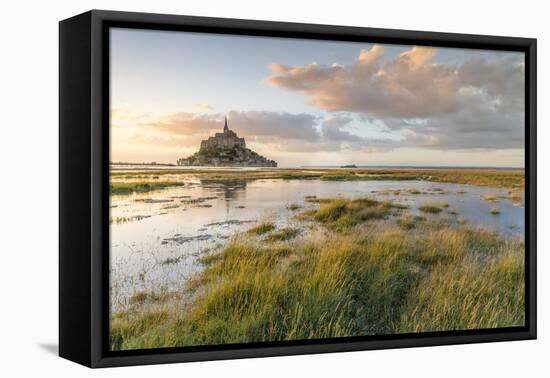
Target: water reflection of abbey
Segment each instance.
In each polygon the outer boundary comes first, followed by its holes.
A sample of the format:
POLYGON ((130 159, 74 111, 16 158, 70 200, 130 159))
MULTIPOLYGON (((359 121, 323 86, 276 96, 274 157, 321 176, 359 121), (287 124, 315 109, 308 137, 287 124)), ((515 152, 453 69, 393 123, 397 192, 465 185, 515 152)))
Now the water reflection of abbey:
POLYGON ((246 180, 240 179, 223 179, 219 180, 205 179, 200 179, 201 187, 205 189, 213 190, 217 197, 221 199, 225 200, 226 205, 226 209, 229 210, 230 204, 233 201, 243 197, 245 193, 247 185, 246 180))

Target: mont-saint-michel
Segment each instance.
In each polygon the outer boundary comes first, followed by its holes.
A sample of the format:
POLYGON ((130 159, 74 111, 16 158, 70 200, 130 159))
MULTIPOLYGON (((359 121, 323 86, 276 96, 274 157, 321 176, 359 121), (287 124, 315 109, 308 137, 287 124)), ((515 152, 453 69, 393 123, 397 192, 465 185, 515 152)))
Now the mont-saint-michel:
POLYGON ((225 166, 232 167, 277 167, 277 162, 270 160, 246 147, 245 139, 240 137, 233 131, 228 128, 227 117, 225 117, 223 132, 217 133, 212 137, 201 141, 200 148, 198 152, 186 158, 181 158, 176 161, 179 166, 212 166, 221 167, 225 166))
POLYGON ((390 337, 408 334, 526 327, 526 269, 528 178, 525 174, 525 53, 513 52, 287 38, 256 37, 180 31, 154 31, 113 28, 110 32, 110 141, 108 281, 109 351, 132 351, 156 348, 229 346, 357 337, 390 337))

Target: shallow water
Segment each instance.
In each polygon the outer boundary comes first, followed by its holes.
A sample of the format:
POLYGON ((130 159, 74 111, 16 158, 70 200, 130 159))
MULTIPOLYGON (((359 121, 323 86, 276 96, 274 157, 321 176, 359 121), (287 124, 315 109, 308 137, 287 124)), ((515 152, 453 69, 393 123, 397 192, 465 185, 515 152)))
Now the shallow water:
POLYGON ((444 212, 456 211, 458 219, 466 219, 473 227, 482 227, 499 233, 508 238, 524 238, 524 208, 522 204, 516 204, 505 198, 508 190, 467 185, 414 181, 337 181, 272 179, 266 180, 226 180, 222 181, 200 180, 189 174, 180 178, 186 185, 143 194, 136 194, 125 196, 111 196, 111 295, 113 308, 123 306, 130 295, 138 290, 174 290, 182 287, 187 279, 201 267, 196 263, 199 256, 221 246, 236 232, 246 230, 259 220, 269 219, 279 226, 291 224, 293 215, 307 209, 319 206, 305 201, 305 196, 315 196, 319 198, 350 197, 368 197, 380 200, 389 199, 408 206, 412 214, 419 213, 418 207, 429 202, 445 201, 450 205, 444 212), (482 197, 492 194, 498 198, 496 202, 488 201, 482 197), (295 212, 287 208, 291 203, 303 207, 295 212), (499 208, 500 214, 496 215, 490 214, 493 207, 499 208), (409 190, 418 190, 420 194, 412 194, 409 190))

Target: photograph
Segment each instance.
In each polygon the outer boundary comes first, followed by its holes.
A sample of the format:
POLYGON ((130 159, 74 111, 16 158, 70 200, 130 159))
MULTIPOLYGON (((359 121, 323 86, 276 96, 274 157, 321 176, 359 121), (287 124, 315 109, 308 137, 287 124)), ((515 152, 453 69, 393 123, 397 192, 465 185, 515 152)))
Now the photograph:
POLYGON ((227 34, 190 31, 112 27, 108 29, 109 152, 108 349, 114 351, 288 342, 478 330, 510 329, 526 326, 526 53, 518 51, 227 34))

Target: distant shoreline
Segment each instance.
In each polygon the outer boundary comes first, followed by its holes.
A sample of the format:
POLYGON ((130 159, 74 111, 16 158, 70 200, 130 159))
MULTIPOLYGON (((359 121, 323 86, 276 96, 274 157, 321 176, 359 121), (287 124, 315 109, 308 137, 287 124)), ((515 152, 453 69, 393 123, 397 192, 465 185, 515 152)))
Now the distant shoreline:
POLYGON ((303 165, 296 168, 305 169, 407 169, 438 170, 443 170, 447 169, 452 170, 524 170, 524 167, 505 167, 483 166, 413 166, 391 165, 358 165, 352 168, 348 168, 341 166, 332 165, 328 166, 318 165, 303 165))
POLYGON ((348 167, 337 165, 307 165, 292 167, 286 167, 282 166, 277 168, 271 167, 242 167, 220 166, 201 166, 191 167, 179 166, 175 164, 165 163, 157 163, 153 164, 149 163, 110 163, 109 166, 114 168, 135 167, 144 167, 153 169, 156 167, 171 167, 177 169, 232 169, 232 170, 245 168, 246 169, 324 169, 352 170, 359 169, 370 169, 381 170, 386 169, 393 170, 397 169, 402 170, 504 170, 524 170, 524 167, 505 167, 483 166, 413 166, 387 165, 358 165, 355 167, 348 167))
POLYGON ((172 163, 164 163, 148 162, 150 163, 144 162, 140 163, 124 162, 110 162, 109 165, 112 166, 130 165, 131 166, 177 166, 176 164, 172 163))

